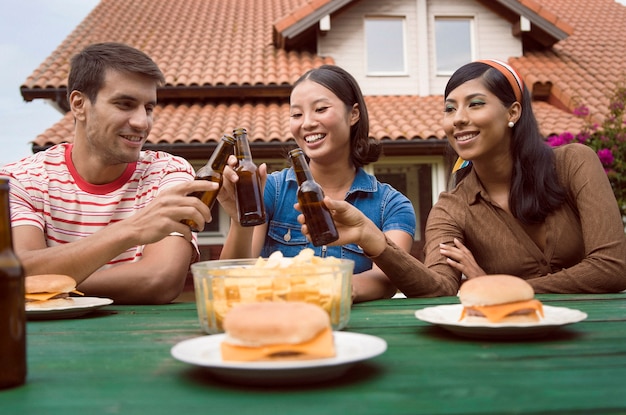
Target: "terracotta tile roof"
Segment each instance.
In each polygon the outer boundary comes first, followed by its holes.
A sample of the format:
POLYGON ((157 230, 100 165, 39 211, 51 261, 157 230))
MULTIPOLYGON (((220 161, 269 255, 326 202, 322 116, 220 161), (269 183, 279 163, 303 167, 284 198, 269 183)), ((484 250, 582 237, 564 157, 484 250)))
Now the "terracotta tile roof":
MULTIPOLYGON (((289 107, 287 103, 274 102, 274 103, 253 103, 224 105, 190 103, 159 105, 155 110, 155 123, 148 139, 149 143, 182 143, 191 144, 217 140, 224 133, 231 132, 234 127, 243 127, 247 129, 252 142, 283 142, 292 138, 289 129, 289 107)), ((443 96, 418 97, 414 96, 367 96, 366 101, 371 121, 370 136, 382 140, 403 140, 444 139, 445 135, 440 124, 443 113, 443 96)), ((582 121, 568 113, 544 102, 534 102, 533 107, 544 135, 557 134, 566 130, 577 131, 582 125, 582 121)), ((56 143, 73 140, 73 119, 70 112, 65 117, 40 136, 40 145, 56 143)))
MULTIPOLYGON (((177 2, 166 0, 102 0, 92 12, 27 79, 22 87, 22 94, 32 99, 65 91, 69 57, 85 45, 101 41, 120 41, 136 46, 152 56, 165 73, 169 90, 159 90, 160 105, 155 114, 157 118, 149 140, 153 143, 204 143, 218 140, 222 133, 236 126, 247 126, 254 141, 285 141, 289 139, 286 96, 243 95, 244 100, 220 99, 214 96, 216 88, 233 88, 282 86, 286 88, 307 70, 325 63, 333 63, 333 59, 308 52, 279 49, 273 45, 273 29, 276 24, 294 24, 297 11, 326 7, 329 0, 272 0, 272 7, 268 7, 269 0, 188 0, 177 2), (184 103, 162 98, 171 89, 186 90, 191 88, 213 96, 184 103)), ((580 126, 580 120, 558 107, 571 110, 577 101, 584 102, 596 112, 606 109, 606 94, 626 67, 626 37, 621 36, 626 18, 626 8, 609 0, 518 0, 523 4, 572 34, 555 45, 551 52, 528 52, 525 57, 511 59, 530 86, 535 83, 552 84, 553 101, 535 103, 534 107, 544 134, 557 133, 580 126)), ((442 97, 374 96, 367 98, 371 122, 371 135, 379 139, 408 140, 443 139, 440 126, 442 97)), ((67 114, 61 121, 34 139, 36 147, 71 140, 74 122, 67 114)))
POLYGON ((297 37, 311 22, 316 23, 324 16, 331 14, 348 4, 359 0, 310 0, 303 4, 278 20, 274 24, 273 33, 275 46, 283 48, 287 45, 289 38, 297 37))
POLYGON ((564 32, 570 35, 573 33, 574 29, 567 21, 562 18, 562 14, 560 14, 560 9, 558 15, 553 11, 556 9, 552 9, 552 10, 544 5, 542 0, 518 0, 520 4, 529 9, 564 32))
POLYGON ((275 27, 277 31, 281 31, 294 24, 304 19, 308 16, 314 13, 318 10, 332 2, 332 0, 313 0, 303 4, 299 7, 291 11, 285 16, 280 19, 275 23, 275 27))
POLYGON ((332 59, 320 57, 307 52, 291 52, 273 47, 272 39, 272 26, 275 21, 301 4, 305 0, 273 1, 273 7, 267 7, 267 0, 188 0, 182 1, 160 0, 102 0, 99 4, 56 50, 29 76, 22 87, 43 89, 65 87, 69 68, 69 60, 74 53, 90 43, 105 41, 116 41, 126 43, 139 48, 151 56, 163 71, 168 85, 254 85, 291 84, 306 70, 324 63, 333 63, 332 59))
POLYGON ((590 108, 591 114, 606 114, 609 102, 608 95, 612 93, 617 83, 626 81, 626 36, 624 32, 626 25, 626 7, 617 3, 613 0, 588 0, 582 1, 560 0, 535 0, 545 8, 552 11, 575 28, 574 32, 566 39, 557 43, 551 52, 527 52, 523 57, 511 59, 511 63, 517 68, 528 84, 536 82, 552 82, 554 99, 571 110, 583 103, 590 108))

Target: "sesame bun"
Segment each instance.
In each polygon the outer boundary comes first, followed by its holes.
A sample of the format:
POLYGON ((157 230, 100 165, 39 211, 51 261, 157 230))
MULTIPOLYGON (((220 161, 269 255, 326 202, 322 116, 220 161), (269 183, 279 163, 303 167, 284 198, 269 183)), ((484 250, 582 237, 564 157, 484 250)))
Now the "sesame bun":
POLYGON ((240 304, 234 307, 226 314, 223 325, 228 337, 228 342, 252 347, 277 344, 297 344, 309 341, 323 331, 330 328, 329 314, 317 305, 301 302, 258 302, 256 303, 240 304))
POLYGON ((54 274, 44 274, 40 275, 27 276, 25 279, 25 292, 28 294, 57 292, 60 293, 68 293, 74 291, 76 288, 76 281, 72 278, 66 275, 54 274))
POLYGON ((459 300, 465 306, 485 306, 516 302, 530 300, 534 298, 534 291, 531 285, 521 278, 509 275, 500 274, 494 275, 487 275, 471 279, 462 284, 459 291, 459 300))

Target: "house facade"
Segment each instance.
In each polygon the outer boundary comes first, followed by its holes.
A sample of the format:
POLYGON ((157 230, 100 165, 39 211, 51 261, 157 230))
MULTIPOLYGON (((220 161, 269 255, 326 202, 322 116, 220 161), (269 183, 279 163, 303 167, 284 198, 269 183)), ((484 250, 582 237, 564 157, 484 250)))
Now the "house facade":
MULTIPOLYGON (((598 42, 615 38, 592 27, 597 15, 604 16, 604 26, 626 22, 626 7, 609 0, 323 0, 103 0, 21 86, 24 100, 48 99, 66 116, 33 140, 33 151, 43 150, 57 143, 72 140, 73 122, 64 98, 70 57, 87 44, 104 41, 124 42, 143 50, 156 60, 168 81, 158 92, 159 105, 155 112, 155 124, 145 148, 167 151, 187 158, 197 169, 205 163, 222 134, 240 126, 249 129, 252 151, 257 163, 266 162, 270 172, 287 166, 286 152, 295 145, 289 131, 288 98, 292 83, 307 70, 325 63, 338 64, 354 75, 365 94, 371 121, 370 135, 383 143, 383 156, 367 169, 408 196, 414 205, 419 225, 412 254, 420 258, 426 216, 441 191, 445 190, 452 156, 440 123, 443 110, 442 92, 449 77, 457 67, 472 60, 491 58, 507 61, 519 70, 533 95, 533 105, 543 136, 581 129, 583 121, 571 113, 577 105, 586 104, 601 118, 606 92, 620 80, 619 66, 604 70, 585 60, 588 52, 581 46, 591 38, 598 42), (602 85, 601 91, 584 88, 593 81, 602 85)), ((204 259, 216 258, 229 226, 228 216, 216 206, 212 225, 199 235, 204 259)), ((617 49, 618 58, 604 50, 605 58, 626 64, 625 48, 617 49)))

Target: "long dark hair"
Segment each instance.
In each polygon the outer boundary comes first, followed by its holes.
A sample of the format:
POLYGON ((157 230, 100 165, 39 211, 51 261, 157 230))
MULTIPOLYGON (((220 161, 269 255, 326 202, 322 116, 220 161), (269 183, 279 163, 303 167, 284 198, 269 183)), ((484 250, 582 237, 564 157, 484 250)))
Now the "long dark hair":
MULTIPOLYGON (((528 90, 524 85, 521 105, 522 109, 520 118, 512 129, 510 150, 513 163, 509 204, 513 216, 525 224, 542 223, 548 215, 560 207, 566 199, 566 191, 560 183, 556 171, 553 151, 545 142, 541 134, 531 106, 531 97, 528 90)), ((506 108, 510 107, 516 100, 515 94, 509 80, 499 71, 486 63, 478 62, 473 62, 459 68, 451 77, 445 89, 445 98, 452 91, 462 84, 473 79, 480 78, 487 89, 497 97, 506 108)), ((454 180, 457 185, 471 170, 471 166, 458 171, 454 180)))
POLYGON ((367 109, 362 92, 357 82, 352 75, 340 67, 333 65, 324 65, 317 68, 310 70, 304 74, 294 83, 293 89, 302 82, 308 80, 318 83, 333 92, 341 100, 349 111, 356 102, 360 113, 360 119, 350 128, 351 156, 351 161, 358 168, 378 160, 381 152, 381 146, 379 142, 369 137, 369 118, 367 109))

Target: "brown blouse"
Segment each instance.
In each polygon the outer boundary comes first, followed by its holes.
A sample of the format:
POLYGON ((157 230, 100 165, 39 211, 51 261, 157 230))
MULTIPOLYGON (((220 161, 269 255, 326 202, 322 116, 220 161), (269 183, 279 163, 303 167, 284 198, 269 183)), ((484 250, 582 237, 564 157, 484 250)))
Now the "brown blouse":
POLYGON ((410 297, 456 295, 461 282, 461 273, 448 265, 439 251, 439 243, 452 244, 456 237, 471 251, 479 266, 488 274, 511 274, 527 279, 537 293, 589 293, 618 292, 626 289, 626 236, 618 207, 609 182, 595 152, 585 145, 571 144, 555 149, 557 172, 561 182, 568 190, 569 202, 546 218, 546 244, 543 250, 529 237, 517 219, 491 202, 474 171, 469 174, 454 190, 442 194, 429 215, 426 228, 425 260, 423 264, 388 241, 388 245, 384 252, 373 259, 404 294, 410 297))

